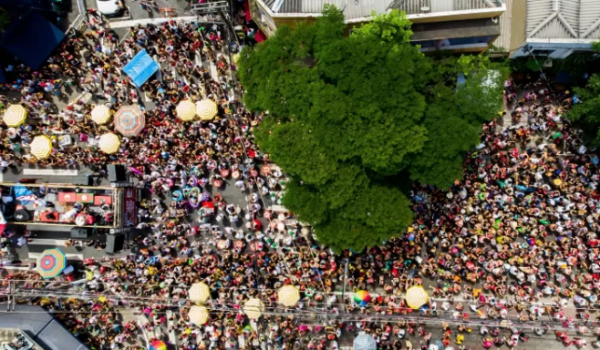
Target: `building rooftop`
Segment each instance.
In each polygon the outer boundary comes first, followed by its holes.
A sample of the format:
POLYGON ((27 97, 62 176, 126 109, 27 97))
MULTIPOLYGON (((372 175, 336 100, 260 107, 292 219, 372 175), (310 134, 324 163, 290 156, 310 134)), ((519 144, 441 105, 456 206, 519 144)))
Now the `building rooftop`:
MULTIPOLYGON (((0 335, 4 329, 4 335, 5 339, 12 339, 11 335, 16 335, 15 330, 18 330, 26 335, 28 339, 33 342, 36 349, 51 350, 89 350, 85 345, 79 342, 71 333, 55 320, 52 316, 39 306, 25 305, 16 305, 14 311, 8 312, 4 311, 0 312, 0 335)), ((0 309, 4 310, 7 304, 0 304, 0 309)), ((16 350, 8 348, 7 350, 16 350)))
POLYGON ((396 9, 406 12, 409 18, 417 18, 425 16, 429 16, 438 13, 449 13, 459 11, 494 11, 503 10, 504 6, 502 0, 262 0, 263 4, 274 14, 310 14, 314 15, 319 14, 322 10, 324 5, 331 4, 343 10, 346 20, 350 21, 371 16, 372 12, 380 13, 384 13, 389 10, 396 9))
POLYGON ((600 0, 527 0, 526 34, 528 38, 537 39, 566 39, 597 40, 600 36, 600 0))

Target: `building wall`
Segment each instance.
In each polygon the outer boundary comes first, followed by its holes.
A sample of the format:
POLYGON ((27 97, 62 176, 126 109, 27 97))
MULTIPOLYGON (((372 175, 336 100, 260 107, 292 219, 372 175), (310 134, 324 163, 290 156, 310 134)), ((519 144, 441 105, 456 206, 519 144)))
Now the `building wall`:
POLYGON ((501 52, 509 52, 512 28, 511 26, 512 22, 512 12, 513 4, 514 0, 505 0, 505 4, 507 8, 506 12, 500 16, 499 20, 501 29, 501 33, 499 37, 492 44, 497 47, 501 52))
MULTIPOLYGON (((422 51, 426 53, 438 51, 461 53, 465 52, 480 53, 486 51, 490 44, 496 39, 497 35, 484 35, 485 40, 473 40, 479 38, 472 33, 461 33, 457 32, 453 34, 453 30, 447 30, 449 40, 438 40, 440 43, 420 42, 416 42, 413 44, 419 44, 423 47, 422 51), (457 43, 452 43, 453 39, 457 43)), ((297 23, 315 22, 318 16, 307 16, 303 15, 296 17, 292 14, 285 14, 281 15, 275 14, 271 16, 256 0, 250 0, 249 2, 252 18, 262 31, 268 36, 272 35, 279 26, 286 25, 293 28, 297 23)), ((422 21, 418 19, 410 19, 415 23, 431 23, 447 21, 454 21, 474 19, 490 18, 495 15, 499 16, 502 12, 485 13, 483 14, 472 11, 474 13, 448 16, 441 16, 433 21, 429 19, 422 21)), ((347 34, 350 34, 353 28, 361 26, 364 22, 354 22, 346 24, 347 34)))
POLYGON ((511 22, 511 34, 510 39, 509 54, 511 54, 519 48, 525 42, 526 38, 526 26, 527 8, 525 0, 513 0, 511 12, 512 17, 511 22))
POLYGON ((476 10, 466 11, 459 11, 463 13, 458 13, 458 11, 449 12, 442 14, 438 16, 431 16, 431 14, 425 15, 408 15, 407 17, 414 23, 429 23, 449 21, 454 21, 474 19, 490 18, 499 17, 505 12, 502 8, 496 11, 486 11, 484 12, 476 10))

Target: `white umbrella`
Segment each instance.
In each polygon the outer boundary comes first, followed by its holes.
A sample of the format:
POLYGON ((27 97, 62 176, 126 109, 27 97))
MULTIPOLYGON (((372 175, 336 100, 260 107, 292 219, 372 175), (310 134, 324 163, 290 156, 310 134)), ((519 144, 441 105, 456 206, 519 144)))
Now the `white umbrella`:
POLYGON ((204 303, 210 298, 210 292, 209 287, 204 283, 200 282, 198 283, 194 283, 191 287, 188 293, 190 301, 204 303))

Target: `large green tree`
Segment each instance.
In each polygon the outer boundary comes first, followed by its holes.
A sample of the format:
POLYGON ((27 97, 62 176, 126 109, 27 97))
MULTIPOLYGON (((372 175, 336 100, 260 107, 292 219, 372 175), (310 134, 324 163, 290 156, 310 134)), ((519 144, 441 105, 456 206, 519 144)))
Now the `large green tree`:
POLYGON ((358 250, 375 245, 403 232, 413 219, 409 199, 400 189, 402 184, 413 180, 446 188, 462 175, 462 162, 467 151, 477 144, 482 122, 493 116, 499 109, 502 95, 495 84, 483 89, 487 74, 487 61, 480 58, 472 60, 445 58, 445 64, 439 64, 424 56, 417 47, 410 44, 411 26, 404 13, 395 11, 374 17, 372 22, 355 29, 350 36, 344 36, 345 26, 342 13, 334 6, 326 6, 322 16, 315 23, 299 25, 295 28, 281 27, 266 43, 241 51, 238 74, 246 92, 244 98, 249 109, 266 113, 264 120, 255 133, 259 146, 291 176, 283 202, 287 208, 298 214, 300 219, 312 224, 320 241, 336 250, 351 248, 358 250), (467 75, 466 82, 457 87, 456 80, 459 73, 467 75))
POLYGON ((574 91, 581 103, 575 104, 567 114, 567 118, 577 123, 582 129, 585 140, 596 147, 600 146, 600 74, 593 74, 584 88, 575 88, 574 91))

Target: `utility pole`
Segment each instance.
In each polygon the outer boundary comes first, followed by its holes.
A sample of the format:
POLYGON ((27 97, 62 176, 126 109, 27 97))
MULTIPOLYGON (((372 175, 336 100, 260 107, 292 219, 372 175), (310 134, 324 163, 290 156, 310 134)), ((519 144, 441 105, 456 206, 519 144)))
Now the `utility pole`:
POLYGON ((347 282, 346 284, 347 279, 348 269, 349 259, 346 258, 345 260, 344 273, 343 285, 342 298, 342 306, 345 310, 345 296, 346 288, 347 282))

